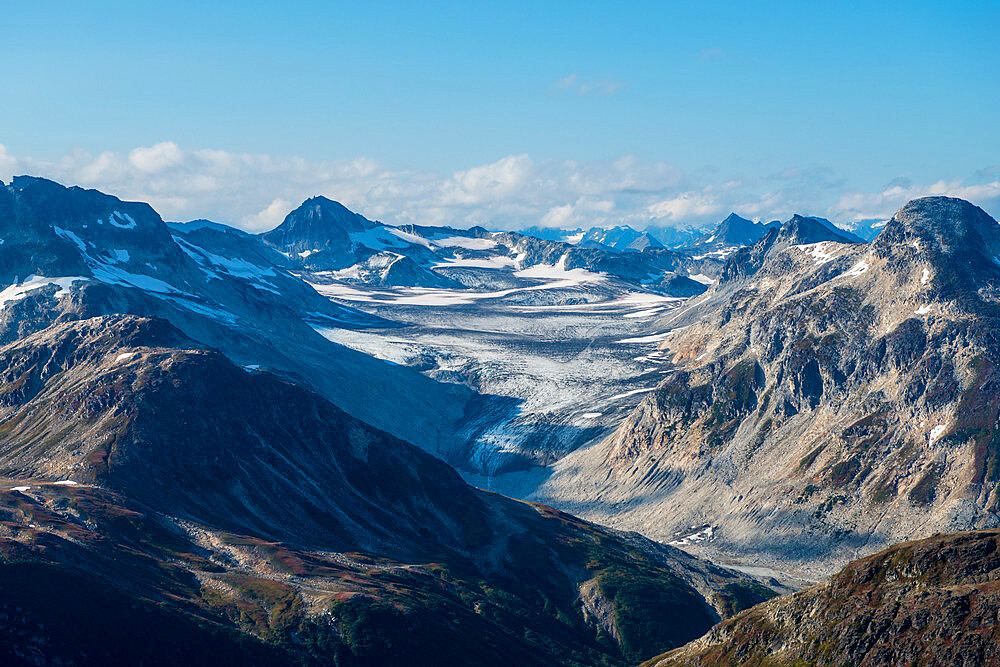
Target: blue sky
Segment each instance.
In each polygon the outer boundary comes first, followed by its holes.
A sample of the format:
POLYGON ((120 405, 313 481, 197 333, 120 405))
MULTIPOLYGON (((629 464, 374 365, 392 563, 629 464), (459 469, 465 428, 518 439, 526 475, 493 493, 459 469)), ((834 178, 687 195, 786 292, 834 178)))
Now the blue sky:
POLYGON ((23 169, 153 202, 167 218, 208 216, 254 228, 268 226, 303 197, 320 191, 386 221, 527 224, 683 224, 710 221, 734 207, 753 217, 780 217, 796 210, 846 219, 887 214, 904 197, 938 191, 967 196, 997 215, 1000 173, 1000 3, 864 3, 848 9, 829 3, 357 3, 249 2, 239 3, 44 2, 4 6, 0 53, 5 64, 0 102, 0 179, 23 169))

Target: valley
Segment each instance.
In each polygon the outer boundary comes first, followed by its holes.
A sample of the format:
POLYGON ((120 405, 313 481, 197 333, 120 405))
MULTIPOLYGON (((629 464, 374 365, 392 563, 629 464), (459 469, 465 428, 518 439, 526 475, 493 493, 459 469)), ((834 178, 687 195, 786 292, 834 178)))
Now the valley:
POLYGON ((390 225, 368 220, 325 198, 308 199, 271 232, 258 237, 208 221, 165 224, 150 207, 36 178, 20 177, 0 191, 0 254, 6 282, 0 306, 0 549, 9 563, 31 565, 82 587, 103 581, 115 587, 115 604, 158 604, 177 628, 197 626, 205 639, 263 660, 362 665, 384 659, 413 660, 458 627, 487 636, 489 647, 459 643, 451 659, 485 663, 500 654, 525 664, 627 664, 680 647, 754 605, 823 580, 850 562, 902 541, 941 532, 989 528, 997 524, 995 345, 1000 226, 980 209, 956 199, 928 198, 904 206, 870 243, 818 217, 762 225, 732 215, 685 247, 671 247, 623 232, 570 244, 512 232, 390 225))
POLYGON ((316 289, 360 310, 407 325, 389 330, 320 329, 327 339, 380 359, 413 368, 438 381, 461 384, 478 393, 480 406, 463 427, 460 437, 468 450, 439 454, 490 488, 493 475, 550 464, 583 445, 606 435, 637 405, 642 393, 653 390, 663 377, 655 345, 641 342, 653 315, 676 308, 684 299, 601 285, 604 300, 598 300, 594 285, 559 286, 558 280, 540 285, 555 303, 529 304, 507 301, 520 290, 499 296, 458 290, 441 290, 349 291, 322 285, 316 289))

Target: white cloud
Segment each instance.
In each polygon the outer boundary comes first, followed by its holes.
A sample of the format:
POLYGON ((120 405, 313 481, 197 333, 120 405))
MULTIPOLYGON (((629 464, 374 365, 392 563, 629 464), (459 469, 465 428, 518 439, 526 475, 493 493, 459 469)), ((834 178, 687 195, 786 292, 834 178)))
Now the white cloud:
POLYGON ((276 198, 256 215, 245 218, 242 227, 248 231, 257 232, 270 230, 280 224, 290 211, 294 209, 294 205, 290 202, 280 198, 276 198))
POLYGON ((534 164, 528 155, 517 155, 506 157, 494 163, 476 167, 463 171, 455 172, 451 181, 443 185, 444 203, 473 204, 502 200, 525 186, 534 175, 534 164))
POLYGON ((555 88, 563 90, 575 87, 578 77, 577 73, 573 73, 565 77, 557 79, 553 84, 555 88))
POLYGON ((959 180, 951 181, 942 180, 929 184, 911 184, 909 180, 891 184, 879 192, 867 193, 854 191, 841 194, 835 204, 830 207, 831 215, 838 219, 855 220, 890 217, 897 209, 910 200, 927 196, 950 196, 969 200, 995 215, 1000 207, 1000 179, 982 183, 968 183, 959 180))
POLYGON ((566 228, 601 226, 609 224, 616 224, 615 220, 607 215, 615 209, 615 201, 582 197, 574 203, 551 207, 541 218, 538 224, 543 227, 566 228))
POLYGON ((551 227, 555 228, 570 227, 570 220, 573 214, 574 207, 570 204, 552 207, 540 220, 540 225, 544 227, 551 227))
POLYGON ((570 91, 579 96, 607 96, 627 87, 627 84, 616 79, 610 75, 588 80, 581 79, 577 73, 573 73, 553 81, 553 89, 560 91, 570 91))
POLYGON ((288 211, 310 196, 325 195, 373 219, 391 223, 466 226, 480 224, 496 229, 514 229, 533 225, 575 227, 630 225, 639 229, 649 225, 707 225, 734 211, 750 218, 785 219, 796 213, 819 215, 844 223, 863 218, 886 218, 909 199, 930 194, 946 194, 968 198, 995 216, 1000 214, 1000 170, 988 166, 965 179, 918 185, 902 177, 875 191, 852 191, 830 170, 791 168, 757 178, 710 169, 688 174, 665 162, 646 162, 631 156, 584 162, 569 160, 534 161, 529 155, 514 155, 446 174, 427 171, 393 170, 367 157, 330 161, 181 147, 170 141, 121 153, 105 152, 94 155, 76 150, 53 162, 14 155, 0 144, 0 179, 7 181, 15 174, 35 174, 67 184, 96 188, 126 199, 149 202, 167 221, 206 218, 260 232, 277 225, 288 211))
POLYGON ((176 143, 168 141, 156 144, 150 147, 140 147, 132 150, 129 154, 129 162, 137 169, 146 173, 157 173, 178 165, 184 161, 184 154, 176 143))
POLYGON ((722 210, 722 206, 712 197, 704 193, 692 192, 684 192, 677 196, 653 203, 647 207, 650 217, 656 220, 664 219, 668 221, 681 222, 693 219, 701 219, 718 214, 722 210))

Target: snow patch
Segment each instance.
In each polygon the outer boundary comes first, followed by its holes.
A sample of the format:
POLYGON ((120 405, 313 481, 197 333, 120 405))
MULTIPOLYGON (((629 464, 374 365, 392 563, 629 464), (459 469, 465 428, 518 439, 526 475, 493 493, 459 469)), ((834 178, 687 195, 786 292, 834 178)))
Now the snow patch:
POLYGON ((946 425, 938 424, 930 432, 928 438, 928 444, 932 444, 941 437, 946 429, 946 425))
POLYGON ((115 363, 118 363, 129 360, 137 354, 137 352, 129 352, 123 353, 118 355, 115 360, 115 363))
MULTIPOLYGON (((695 532, 679 531, 674 535, 680 537, 668 543, 675 546, 683 546, 701 542, 710 541, 714 535, 714 526, 707 525, 695 532)), ((692 525, 691 529, 697 528, 692 525)))
POLYGON ((108 263, 95 259, 88 253, 86 245, 81 238, 71 231, 53 225, 52 229, 59 236, 74 243, 80 251, 83 258, 91 269, 96 280, 107 283, 134 287, 147 291, 164 294, 183 294, 191 296, 163 281, 143 274, 134 274, 108 263))
POLYGON ((930 276, 928 268, 924 268, 922 272, 921 279, 921 284, 923 285, 927 283, 929 279, 930 276))
POLYGON ((652 391, 656 389, 654 386, 649 388, 643 388, 630 391, 611 396, 608 400, 611 401, 635 395, 652 391))
POLYGON ((836 257, 837 245, 831 242, 823 241, 815 243, 795 245, 791 247, 801 250, 809 256, 813 258, 815 265, 822 265, 831 261, 836 257))
POLYGON ((623 316, 626 318, 642 318, 649 317, 656 314, 663 310, 662 306, 649 309, 626 314, 623 316))
POLYGON ((689 274, 687 277, 699 283, 707 285, 711 285, 715 283, 714 279, 704 274, 699 273, 697 274, 689 274))
POLYGON ((0 308, 5 307, 7 303, 23 299, 31 291, 53 284, 59 287, 54 296, 58 298, 68 293, 72 284, 77 281, 85 281, 89 279, 82 277, 59 277, 53 278, 31 275, 21 283, 9 286, 0 292, 0 308))
POLYGON ((537 279, 546 279, 560 281, 559 287, 565 287, 574 286, 586 283, 600 282, 606 280, 606 276, 602 274, 591 272, 581 268, 565 269, 566 257, 565 255, 554 265, 538 264, 513 273, 517 277, 537 279))
POLYGON ((854 277, 859 276, 866 272, 869 268, 868 262, 861 261, 844 274, 845 277, 854 277))
POLYGON ((585 419, 593 419, 601 416, 604 413, 598 412, 588 412, 582 414, 581 417, 585 419))
POLYGON ((127 263, 130 258, 128 251, 123 249, 114 249, 106 252, 106 254, 112 263, 127 263))
POLYGON ((930 305, 924 304, 919 307, 918 309, 913 312, 918 315, 925 315, 931 312, 932 308, 930 305))
POLYGON ((498 246, 495 240, 483 238, 475 238, 456 236, 449 236, 451 237, 439 238, 432 237, 433 244, 443 248, 456 247, 472 250, 487 250, 498 246))
POLYGON ((70 486, 74 486, 78 485, 78 482, 71 480, 61 480, 53 482, 53 485, 70 486))
POLYGON ((622 339, 614 342, 621 344, 634 343, 651 343, 660 342, 668 338, 673 332, 672 330, 666 332, 645 336, 622 339))
POLYGON ((502 255, 498 255, 490 258, 456 258, 435 264, 431 268, 467 268, 500 269, 516 266, 515 259, 502 255))
POLYGON ((409 233, 399 229, 386 227, 385 230, 390 234, 410 244, 417 245, 421 245, 429 249, 433 249, 431 243, 426 239, 418 235, 411 233, 409 233))
MULTIPOLYGON (((132 229, 136 227, 136 222, 129 214, 115 211, 109 216, 108 222, 114 226, 123 229, 132 229)), ((102 221, 98 220, 99 224, 102 221)))

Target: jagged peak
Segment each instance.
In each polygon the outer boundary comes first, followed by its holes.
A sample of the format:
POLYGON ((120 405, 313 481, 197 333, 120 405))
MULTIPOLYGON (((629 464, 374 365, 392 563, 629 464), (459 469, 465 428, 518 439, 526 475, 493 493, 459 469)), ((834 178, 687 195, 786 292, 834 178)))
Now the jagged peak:
POLYGON ((13 177, 11 184, 0 189, 0 228, 11 225, 21 232, 28 230, 50 232, 54 225, 79 233, 89 227, 88 237, 99 233, 125 235, 134 242, 162 243, 168 235, 168 229, 158 213, 146 202, 124 201, 117 197, 98 190, 64 185, 52 180, 35 176, 21 175, 13 177))

